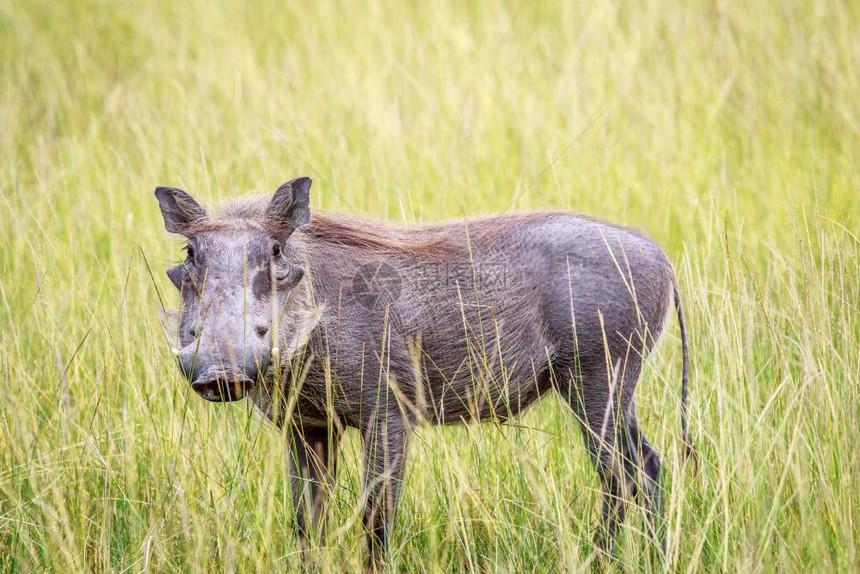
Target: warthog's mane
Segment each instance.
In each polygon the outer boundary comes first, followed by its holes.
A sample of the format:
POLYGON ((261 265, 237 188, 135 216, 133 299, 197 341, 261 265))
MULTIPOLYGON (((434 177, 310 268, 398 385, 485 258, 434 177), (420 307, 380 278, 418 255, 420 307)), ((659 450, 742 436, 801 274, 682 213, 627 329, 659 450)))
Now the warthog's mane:
MULTIPOLYGON (((313 208, 310 222, 296 231, 298 235, 317 244, 331 244, 369 249, 375 251, 410 254, 425 259, 435 259, 468 250, 468 241, 492 232, 503 222, 514 226, 531 224, 561 216, 570 217, 570 212, 549 210, 423 223, 400 223, 329 212, 313 208)), ((191 234, 211 231, 244 230, 261 230, 277 235, 286 231, 281 223, 267 217, 266 212, 272 195, 251 195, 228 200, 218 205, 212 214, 191 224, 189 230, 191 234)), ((613 224, 583 214, 575 214, 577 218, 624 230, 639 236, 646 237, 637 230, 613 224)))
MULTIPOLYGON (((379 250, 412 253, 425 256, 444 253, 457 246, 464 247, 461 234, 451 232, 458 222, 461 229, 464 223, 453 221, 425 224, 401 224, 374 220, 369 218, 330 213, 314 208, 309 223, 298 230, 299 235, 311 240, 318 240, 324 243, 369 248, 379 250)), ((266 211, 272 196, 252 195, 229 200, 217 206, 211 214, 190 224, 187 231, 190 235, 207 232, 237 230, 259 230, 277 234, 286 231, 281 223, 266 216, 266 211)), ((485 225, 481 225, 481 219, 469 220, 470 229, 473 223, 477 226, 476 233, 481 233, 485 225)))

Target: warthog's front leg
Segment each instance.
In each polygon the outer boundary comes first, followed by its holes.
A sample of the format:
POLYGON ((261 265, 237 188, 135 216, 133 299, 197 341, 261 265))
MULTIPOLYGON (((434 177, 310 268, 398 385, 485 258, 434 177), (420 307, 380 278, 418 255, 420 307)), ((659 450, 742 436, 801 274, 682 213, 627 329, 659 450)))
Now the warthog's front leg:
POLYGON ((368 535, 368 565, 374 570, 380 567, 386 555, 388 540, 394 521, 400 487, 403 479, 409 430, 402 416, 398 413, 382 413, 368 424, 363 434, 365 465, 362 496, 365 502, 364 525, 368 535))
POLYGON ((325 428, 317 429, 301 429, 293 428, 289 437, 290 461, 290 476, 297 528, 304 544, 309 536, 313 534, 320 536, 324 527, 326 511, 326 494, 335 477, 336 463, 336 452, 340 437, 337 431, 325 428))

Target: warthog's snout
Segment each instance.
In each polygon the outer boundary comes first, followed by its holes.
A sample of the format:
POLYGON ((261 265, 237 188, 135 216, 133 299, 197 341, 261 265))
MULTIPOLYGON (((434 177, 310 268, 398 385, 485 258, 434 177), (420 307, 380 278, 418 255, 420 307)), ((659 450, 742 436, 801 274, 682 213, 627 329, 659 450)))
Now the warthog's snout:
POLYGON ((212 367, 197 380, 191 383, 192 389, 205 399, 212 402, 228 402, 242 399, 246 391, 253 387, 255 381, 245 376, 218 369, 212 367))
POLYGON ((242 399, 245 395, 257 382, 258 378, 265 375, 268 369, 269 361, 269 352, 249 359, 244 366, 224 364, 217 361, 207 365, 204 358, 194 353, 196 345, 189 345, 178 354, 178 360, 182 370, 191 383, 192 389, 205 399, 212 402, 228 402, 242 399))

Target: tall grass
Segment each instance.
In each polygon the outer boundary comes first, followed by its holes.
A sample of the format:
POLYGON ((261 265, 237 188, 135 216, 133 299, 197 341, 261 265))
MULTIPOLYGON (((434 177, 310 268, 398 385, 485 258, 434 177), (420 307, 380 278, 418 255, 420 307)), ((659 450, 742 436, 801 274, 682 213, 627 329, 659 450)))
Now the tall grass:
MULTIPOLYGON (((161 270, 179 256, 180 241, 164 233, 152 190, 157 183, 177 185, 209 201, 253 191, 269 191, 300 173, 314 176, 313 208, 409 222, 536 208, 569 208, 638 227, 664 245, 678 268, 691 333, 692 363, 691 427, 702 458, 698 476, 679 466, 678 418, 680 355, 676 327, 670 329, 642 377, 637 404, 645 431, 665 457, 670 552, 663 563, 652 555, 641 516, 631 516, 621 534, 616 566, 629 570, 824 571, 859 569, 860 437, 860 224, 860 103, 860 5, 846 1, 595 3, 432 2, 413 7, 395 2, 301 4, 266 1, 120 3, 103 1, 0 0, 0 570, 204 571, 358 570, 364 553, 358 502, 360 459, 358 435, 346 436, 325 546, 304 557, 292 532, 285 446, 278 430, 258 419, 247 402, 213 407, 193 395, 176 371, 155 315, 159 297, 176 298, 161 270)), ((543 571, 588 569, 594 558, 591 540, 599 505, 599 486, 573 418, 560 402, 550 397, 512 424, 421 429, 412 445, 403 500, 392 544, 392 569, 404 571, 543 571)))

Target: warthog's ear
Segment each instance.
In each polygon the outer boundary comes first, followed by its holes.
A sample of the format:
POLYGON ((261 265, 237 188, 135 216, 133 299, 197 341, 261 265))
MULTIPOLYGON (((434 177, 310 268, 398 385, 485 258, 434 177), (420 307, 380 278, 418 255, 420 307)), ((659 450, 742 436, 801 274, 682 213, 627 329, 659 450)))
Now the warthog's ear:
POLYGON ((207 214, 204 208, 186 192, 177 188, 163 187, 157 187, 155 191, 164 220, 166 230, 172 233, 185 234, 188 227, 191 223, 206 218, 207 214))
POLYGON ((285 183, 278 188, 266 210, 266 216, 284 226, 289 233, 308 222, 310 218, 309 193, 312 182, 310 177, 299 177, 285 183))

